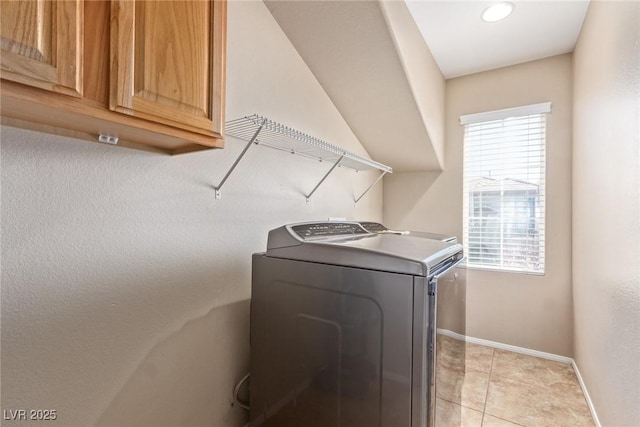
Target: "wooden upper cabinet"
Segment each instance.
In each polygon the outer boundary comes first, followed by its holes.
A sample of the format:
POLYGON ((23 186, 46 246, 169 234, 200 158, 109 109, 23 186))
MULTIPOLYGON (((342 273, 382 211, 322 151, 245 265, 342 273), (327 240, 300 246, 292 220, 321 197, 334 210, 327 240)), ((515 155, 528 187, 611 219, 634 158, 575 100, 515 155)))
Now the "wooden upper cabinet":
POLYGON ((0 50, 1 78, 31 86, 78 97, 82 95, 83 2, 79 0, 47 0, 9 1, 1 0, 0 5, 0 50))
POLYGON ((226 30, 226 1, 173 1, 115 0, 111 6, 110 86, 110 109, 126 114, 194 132, 221 138, 224 124, 224 106, 226 30))
POLYGON ((223 147, 227 0, 0 0, 0 57, 2 85, 0 92, 0 120, 6 125, 131 147, 174 154, 223 147))

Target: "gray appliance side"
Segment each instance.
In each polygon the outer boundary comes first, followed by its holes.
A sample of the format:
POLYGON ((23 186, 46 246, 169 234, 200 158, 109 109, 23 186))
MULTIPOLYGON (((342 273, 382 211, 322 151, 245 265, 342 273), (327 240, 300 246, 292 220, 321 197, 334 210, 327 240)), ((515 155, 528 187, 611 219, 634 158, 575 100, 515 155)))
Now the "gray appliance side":
POLYGON ((305 420, 314 420, 314 424, 326 426, 412 426, 412 346, 414 339, 414 276, 271 257, 256 253, 253 257, 251 317, 251 382, 250 425, 305 425, 305 420), (317 404, 320 395, 323 405, 317 404))
POLYGON ((466 282, 467 270, 463 265, 464 259, 445 275, 439 278, 437 286, 438 305, 436 326, 438 335, 447 335, 457 340, 464 340, 466 336, 466 282))
POLYGON ((412 420, 411 423, 412 427, 426 427, 429 413, 430 401, 429 385, 432 380, 432 372, 430 372, 429 341, 428 333, 429 329, 430 309, 432 301, 428 291, 428 278, 418 276, 414 276, 413 291, 414 295, 413 302, 413 319, 412 372, 412 392, 411 403, 412 411, 411 416, 412 420))
MULTIPOLYGON (((436 427, 437 412, 442 409, 441 404, 436 397, 438 392, 438 384, 451 384, 459 381, 459 376, 465 372, 466 306, 466 269, 460 267, 464 260, 463 256, 445 270, 429 279, 429 325, 427 335, 428 394, 427 427, 436 427), (457 345, 444 345, 443 340, 448 338, 460 343, 457 345)), ((462 390, 456 390, 452 395, 448 396, 451 401, 458 404, 459 417, 462 417, 462 390)))
MULTIPOLYGON (((465 334, 466 290, 466 271, 460 266, 465 258, 461 258, 438 274, 427 278, 414 276, 414 301, 413 314, 414 318, 413 341, 412 418, 412 427, 436 427, 437 398, 437 382, 450 380, 436 378, 436 372, 442 374, 447 371, 438 369, 438 346, 440 345, 439 328, 448 328, 444 332, 455 337, 454 339, 464 339, 465 334)), ((456 371, 464 371, 465 357, 463 344, 462 349, 447 355, 447 363, 456 371)))

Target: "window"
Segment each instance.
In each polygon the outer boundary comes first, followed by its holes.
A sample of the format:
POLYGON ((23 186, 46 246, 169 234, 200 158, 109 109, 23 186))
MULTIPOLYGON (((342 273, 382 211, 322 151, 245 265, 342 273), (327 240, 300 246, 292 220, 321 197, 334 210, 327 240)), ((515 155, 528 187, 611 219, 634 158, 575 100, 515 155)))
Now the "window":
POLYGON ((545 252, 545 113, 550 111, 550 102, 497 111, 461 116, 461 123, 464 127, 464 164, 463 241, 469 267, 539 274, 544 274, 545 252))

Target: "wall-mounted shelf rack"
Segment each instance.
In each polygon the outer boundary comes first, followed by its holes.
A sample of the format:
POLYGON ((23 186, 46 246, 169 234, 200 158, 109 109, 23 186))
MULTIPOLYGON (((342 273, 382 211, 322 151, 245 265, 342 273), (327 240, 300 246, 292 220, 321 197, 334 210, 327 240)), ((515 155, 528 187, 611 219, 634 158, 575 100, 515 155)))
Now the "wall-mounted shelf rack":
POLYGON ((354 200, 355 204, 387 173, 391 173, 393 168, 352 153, 341 148, 256 114, 225 122, 225 134, 248 142, 216 188, 216 199, 221 197, 221 188, 251 146, 257 144, 331 164, 331 167, 314 188, 306 197, 308 204, 311 197, 320 186, 336 167, 345 167, 356 171, 369 170, 377 170, 381 172, 377 179, 358 197, 354 200))

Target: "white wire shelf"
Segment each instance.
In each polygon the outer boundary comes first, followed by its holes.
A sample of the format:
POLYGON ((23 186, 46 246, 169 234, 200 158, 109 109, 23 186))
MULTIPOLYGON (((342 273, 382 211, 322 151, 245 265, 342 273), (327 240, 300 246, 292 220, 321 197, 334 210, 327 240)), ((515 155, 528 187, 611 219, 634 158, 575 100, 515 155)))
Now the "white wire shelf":
POLYGON ((318 160, 334 163, 342 156, 344 156, 339 166, 347 167, 356 170, 372 170, 376 169, 381 171, 392 172, 392 168, 382 164, 347 151, 339 147, 261 116, 256 114, 226 122, 225 130, 226 134, 249 142, 258 129, 262 126, 261 132, 254 141, 257 144, 266 146, 294 154, 318 160))
POLYGON ((366 189, 362 195, 354 200, 356 203, 387 173, 391 173, 393 168, 350 152, 339 147, 259 115, 255 114, 225 122, 225 134, 246 141, 247 144, 234 163, 216 188, 216 198, 220 198, 220 190, 222 186, 252 144, 260 145, 330 164, 331 168, 311 192, 306 197, 308 203, 311 196, 328 176, 337 167, 345 167, 357 171, 366 171, 377 170, 381 172, 380 176, 366 189))

